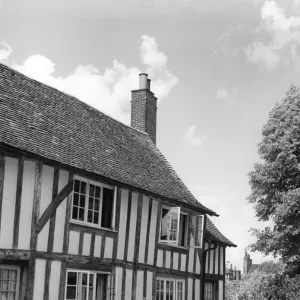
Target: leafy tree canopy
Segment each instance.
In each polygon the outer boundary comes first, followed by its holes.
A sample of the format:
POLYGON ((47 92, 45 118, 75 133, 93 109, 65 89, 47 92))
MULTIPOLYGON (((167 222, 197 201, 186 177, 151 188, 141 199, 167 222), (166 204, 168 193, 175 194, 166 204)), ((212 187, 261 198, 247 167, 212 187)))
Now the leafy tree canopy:
POLYGON ((256 215, 260 221, 273 221, 274 226, 267 227, 263 230, 252 229, 253 234, 257 237, 257 242, 251 246, 253 251, 259 251, 267 255, 270 254, 281 256, 288 265, 292 268, 295 273, 300 273, 300 88, 295 86, 291 86, 283 100, 275 106, 270 113, 267 123, 263 128, 262 133, 263 138, 259 145, 258 153, 261 159, 260 163, 255 164, 254 170, 249 173, 251 190, 251 194, 248 198, 249 202, 254 204, 256 215))
POLYGON ((265 274, 281 274, 283 271, 283 265, 281 261, 279 262, 269 261, 265 261, 261 263, 257 269, 257 271, 262 273, 265 274))
POLYGON ((226 300, 300 300, 300 291, 299 287, 300 283, 300 274, 292 278, 288 276, 280 274, 272 275, 266 275, 251 273, 253 274, 248 274, 240 281, 230 281, 226 282, 225 290, 226 300))

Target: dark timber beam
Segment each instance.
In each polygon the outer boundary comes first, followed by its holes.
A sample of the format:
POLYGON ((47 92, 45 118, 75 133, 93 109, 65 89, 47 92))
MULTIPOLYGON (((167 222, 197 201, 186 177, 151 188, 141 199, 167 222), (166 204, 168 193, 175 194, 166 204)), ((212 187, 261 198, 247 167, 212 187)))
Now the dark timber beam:
POLYGON ((49 205, 39 220, 37 227, 37 233, 39 233, 43 228, 49 219, 53 216, 55 212, 58 207, 67 196, 71 193, 73 186, 73 181, 70 181, 60 192, 55 198, 49 205))
POLYGON ((200 265, 201 270, 200 273, 200 299, 204 299, 205 293, 205 278, 206 260, 206 253, 204 249, 205 249, 205 240, 206 222, 207 217, 208 216, 204 215, 203 230, 203 242, 201 251, 199 251, 200 265))

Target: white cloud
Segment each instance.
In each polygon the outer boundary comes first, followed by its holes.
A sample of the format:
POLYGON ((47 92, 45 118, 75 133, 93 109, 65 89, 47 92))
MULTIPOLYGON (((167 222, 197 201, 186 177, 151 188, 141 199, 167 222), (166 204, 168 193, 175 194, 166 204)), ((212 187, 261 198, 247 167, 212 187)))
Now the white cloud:
POLYGON ((142 42, 140 47, 140 51, 141 59, 143 63, 146 67, 146 72, 152 76, 157 79, 151 82, 152 89, 155 91, 156 95, 159 95, 158 102, 160 102, 162 98, 166 97, 174 86, 176 85, 178 81, 177 77, 172 74, 169 70, 167 66, 168 58, 164 53, 159 51, 157 43, 155 37, 150 37, 146 35, 142 35, 142 42))
POLYGON ((168 59, 166 55, 158 50, 158 45, 155 38, 144 35, 142 35, 142 43, 140 47, 141 53, 141 59, 144 64, 148 66, 149 66, 150 69, 159 70, 163 68, 166 68, 167 61, 168 59))
MULTIPOLYGON (((48 58, 40 54, 36 54, 29 57, 21 64, 13 63, 12 67, 28 76, 74 96, 105 113, 129 125, 130 115, 130 105, 131 95, 130 91, 138 88, 138 74, 142 72, 137 67, 129 67, 115 59, 105 70, 101 71, 92 65, 78 65, 73 72, 64 77, 55 75, 55 63, 48 58)), ((151 89, 159 99, 159 102, 165 98, 176 84, 178 80, 167 67, 167 55, 160 51, 155 38, 143 35, 140 49, 141 59, 149 75, 152 80, 151 89)))
POLYGON ((220 101, 230 106, 236 103, 238 99, 238 89, 235 87, 227 88, 221 87, 216 90, 216 98, 220 101))
POLYGON ((222 34, 218 40, 218 50, 215 51, 215 55, 219 52, 231 57, 236 58, 241 56, 245 58, 247 62, 258 66, 262 70, 272 70, 281 65, 290 65, 291 63, 300 62, 299 52, 300 50, 300 10, 295 5, 300 3, 300 0, 289 1, 283 0, 278 4, 280 0, 275 1, 271 0, 260 0, 255 3, 260 6, 258 24, 253 30, 253 23, 238 24, 228 29, 222 34), (282 6, 286 8, 285 10, 282 6))
POLYGON ((267 45, 262 42, 255 42, 244 49, 245 53, 248 62, 256 64, 260 64, 261 68, 263 68, 267 70, 271 70, 273 69, 280 63, 281 59, 281 55, 275 51, 267 45))
POLYGON ((268 70, 272 70, 281 63, 289 64, 294 58, 298 59, 297 54, 300 44, 300 15, 291 16, 287 16, 285 10, 274 1, 269 0, 264 2, 260 10, 261 24, 255 33, 256 39, 253 43, 244 48, 244 53, 249 63, 257 64, 262 68, 268 70))
POLYGON ((203 138, 199 137, 201 136, 196 135, 196 128, 193 124, 192 127, 191 125, 185 135, 185 138, 188 143, 193 146, 201 146, 203 143, 203 138))
POLYGON ((8 59, 8 58, 11 54, 12 50, 10 46, 5 42, 0 42, 0 62, 8 59))
POLYGON ((219 100, 226 99, 228 98, 229 93, 227 89, 223 88, 218 88, 216 92, 216 95, 219 100))

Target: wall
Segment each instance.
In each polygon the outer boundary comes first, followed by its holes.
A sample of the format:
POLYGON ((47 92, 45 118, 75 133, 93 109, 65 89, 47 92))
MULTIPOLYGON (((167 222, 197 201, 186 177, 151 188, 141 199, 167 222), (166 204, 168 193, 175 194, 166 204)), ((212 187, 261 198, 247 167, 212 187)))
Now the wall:
MULTIPOLYGON (((28 299, 39 300, 64 299, 65 273, 67 268, 80 265, 99 270, 103 267, 116 273, 117 290, 116 299, 137 299, 154 296, 155 288, 155 280, 157 276, 177 277, 185 280, 186 300, 199 299, 200 291, 200 262, 197 250, 193 247, 187 248, 181 248, 157 243, 159 232, 159 222, 161 210, 161 201, 145 195, 122 188, 118 188, 116 208, 116 231, 88 227, 68 222, 70 218, 70 211, 71 195, 65 198, 43 228, 40 233, 36 233, 38 221, 56 196, 74 176, 68 171, 51 165, 43 164, 37 160, 20 157, 8 157, 0 154, 0 250, 3 258, 13 248, 17 257, 29 260, 31 276, 28 280, 29 284, 33 283, 28 292, 28 299), (36 250, 34 255, 28 250, 36 250)), ((224 247, 219 247, 214 251, 208 253, 206 273, 212 275, 224 275, 224 247)), ((189 234, 189 242, 192 247, 194 243, 193 235, 189 234)), ((204 246, 209 247, 209 243, 204 246)))

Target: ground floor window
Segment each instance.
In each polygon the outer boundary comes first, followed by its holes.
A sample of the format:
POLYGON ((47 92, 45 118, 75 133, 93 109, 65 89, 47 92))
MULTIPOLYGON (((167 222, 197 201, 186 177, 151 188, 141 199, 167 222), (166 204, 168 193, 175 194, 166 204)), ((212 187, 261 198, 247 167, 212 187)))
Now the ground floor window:
POLYGON ((217 282, 206 282, 205 285, 204 296, 204 300, 213 300, 217 299, 217 282))
POLYGON ((20 276, 20 267, 18 266, 4 265, 0 265, 0 299, 3 300, 16 300, 18 299, 18 295, 20 276))
POLYGON ((157 278, 156 283, 156 300, 184 300, 184 280, 173 279, 167 278, 157 278))
POLYGON ((67 272, 66 285, 66 294, 65 299, 68 300, 114 300, 115 292, 114 275, 112 274, 103 273, 91 271, 79 270, 73 270, 69 269, 67 272))

